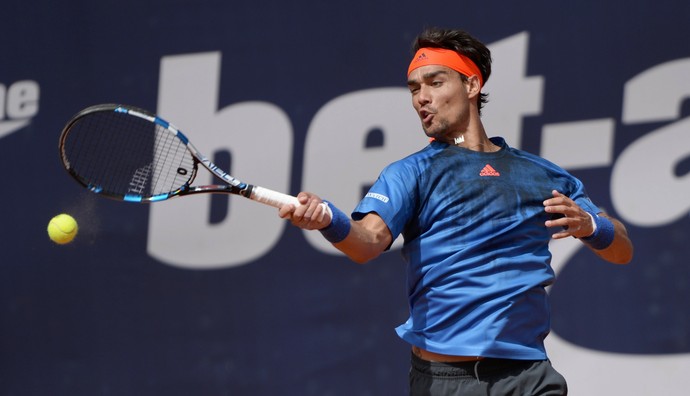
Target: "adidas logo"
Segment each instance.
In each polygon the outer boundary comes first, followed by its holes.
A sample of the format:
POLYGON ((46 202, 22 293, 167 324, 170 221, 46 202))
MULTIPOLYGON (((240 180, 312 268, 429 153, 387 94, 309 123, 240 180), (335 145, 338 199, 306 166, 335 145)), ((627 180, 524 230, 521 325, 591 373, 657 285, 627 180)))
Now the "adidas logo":
POLYGON ((487 164, 481 171, 479 175, 482 176, 500 176, 500 173, 494 169, 491 165, 487 164))
POLYGON ((414 61, 415 63, 418 62, 422 61, 427 60, 428 57, 427 56, 423 51, 414 61))

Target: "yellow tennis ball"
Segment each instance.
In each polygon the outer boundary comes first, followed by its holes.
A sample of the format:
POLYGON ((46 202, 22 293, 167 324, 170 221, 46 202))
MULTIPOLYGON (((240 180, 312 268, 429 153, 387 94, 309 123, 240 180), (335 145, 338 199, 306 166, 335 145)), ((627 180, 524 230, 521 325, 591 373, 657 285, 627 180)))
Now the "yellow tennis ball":
POLYGON ((67 214, 59 214, 51 219, 48 225, 47 230, 50 239, 54 242, 61 245, 69 243, 74 239, 78 231, 78 226, 76 220, 71 216, 67 214))

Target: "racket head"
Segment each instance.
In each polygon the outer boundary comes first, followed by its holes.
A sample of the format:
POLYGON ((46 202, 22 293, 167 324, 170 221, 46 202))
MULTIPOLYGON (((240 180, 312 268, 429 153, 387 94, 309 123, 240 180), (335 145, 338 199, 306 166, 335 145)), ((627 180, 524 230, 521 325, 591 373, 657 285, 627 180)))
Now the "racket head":
POLYGON ((112 199, 134 202, 150 202, 162 200, 185 193, 196 176, 199 162, 189 148, 187 137, 168 122, 145 110, 130 106, 115 104, 101 104, 86 108, 75 115, 63 128, 59 141, 60 158, 67 172, 83 186, 93 192, 112 199))

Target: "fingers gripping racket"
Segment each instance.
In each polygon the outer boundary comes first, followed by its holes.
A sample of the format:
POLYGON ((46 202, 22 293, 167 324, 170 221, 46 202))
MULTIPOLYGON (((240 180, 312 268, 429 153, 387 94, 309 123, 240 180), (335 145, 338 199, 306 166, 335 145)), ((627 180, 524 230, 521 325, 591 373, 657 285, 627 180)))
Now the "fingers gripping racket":
POLYGON ((73 178, 92 192, 117 200, 140 203, 161 201, 174 197, 203 193, 226 193, 240 195, 255 201, 278 208, 286 204, 301 205, 296 197, 240 181, 219 168, 197 150, 185 135, 168 122, 142 109, 117 104, 103 104, 86 108, 73 117, 63 129, 59 142, 60 155, 65 168, 73 178), (200 165, 226 183, 219 185, 192 186, 200 165))

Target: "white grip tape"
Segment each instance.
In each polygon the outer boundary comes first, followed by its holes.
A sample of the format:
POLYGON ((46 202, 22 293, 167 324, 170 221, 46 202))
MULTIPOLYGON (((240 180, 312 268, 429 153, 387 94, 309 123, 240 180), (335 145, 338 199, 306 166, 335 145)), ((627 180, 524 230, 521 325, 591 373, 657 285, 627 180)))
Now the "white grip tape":
MULTIPOLYGON (((251 197, 251 199, 264 204, 278 208, 287 204, 292 204, 297 207, 302 205, 296 197, 258 186, 253 186, 251 197)), ((334 217, 331 208, 324 202, 321 203, 324 209, 321 214, 319 221, 323 220, 324 216, 328 216, 329 222, 334 217)))
POLYGON ((264 204, 279 208, 284 205, 288 204, 292 204, 296 206, 301 206, 298 200, 296 197, 258 186, 254 186, 252 193, 251 199, 259 202, 264 204))

